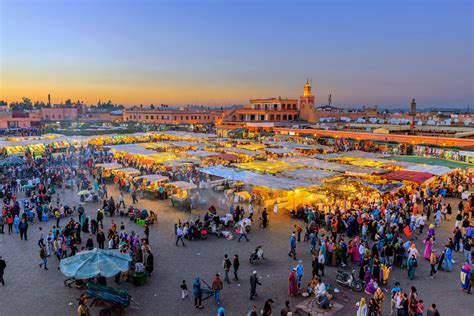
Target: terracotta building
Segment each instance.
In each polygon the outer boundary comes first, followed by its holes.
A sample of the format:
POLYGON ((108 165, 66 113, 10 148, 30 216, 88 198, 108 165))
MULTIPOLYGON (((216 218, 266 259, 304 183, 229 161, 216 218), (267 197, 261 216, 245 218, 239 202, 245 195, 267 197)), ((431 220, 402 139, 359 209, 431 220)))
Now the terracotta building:
POLYGON ((224 118, 225 121, 236 122, 265 122, 288 121, 294 121, 299 119, 298 100, 296 99, 269 98, 267 99, 256 99, 250 100, 250 105, 242 108, 235 109, 226 114, 224 118))
POLYGON ((210 124, 214 123, 221 118, 222 111, 213 111, 205 109, 195 109, 191 108, 179 109, 157 108, 159 109, 143 108, 133 108, 131 109, 126 109, 123 114, 123 121, 147 123, 150 124, 170 124, 174 125, 185 124, 210 124))

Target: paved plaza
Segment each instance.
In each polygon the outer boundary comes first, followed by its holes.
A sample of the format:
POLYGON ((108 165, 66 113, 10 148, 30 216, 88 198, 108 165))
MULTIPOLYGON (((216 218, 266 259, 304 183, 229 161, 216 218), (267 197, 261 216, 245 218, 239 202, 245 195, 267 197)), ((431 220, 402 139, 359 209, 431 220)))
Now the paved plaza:
MULTIPOLYGON (((297 264, 287 256, 289 248, 289 237, 294 223, 302 223, 292 219, 286 214, 271 215, 269 228, 263 229, 254 224, 249 235, 250 242, 231 241, 211 235, 207 240, 186 242, 187 247, 175 247, 174 224, 179 220, 194 219, 198 213, 204 214, 204 210, 195 211, 189 216, 171 206, 169 201, 156 201, 140 199, 139 206, 158 212, 158 222, 151 226, 150 243, 155 259, 155 271, 144 286, 137 287, 129 283, 121 283, 118 287, 129 289, 137 308, 129 308, 125 315, 216 315, 217 311, 212 298, 205 301, 203 310, 195 310, 191 292, 193 277, 199 276, 210 284, 215 273, 223 273, 222 262, 224 254, 233 255, 238 254, 240 258, 239 282, 234 281, 229 285, 225 284, 221 296, 221 303, 228 315, 245 315, 254 303, 261 310, 266 299, 271 297, 274 301, 274 315, 278 315, 285 300, 289 299, 292 308, 302 301, 303 297, 289 298, 287 280, 290 269, 297 264), (255 301, 249 301, 249 277, 253 270, 257 270, 262 286, 257 288, 258 295, 255 301), (266 260, 253 265, 248 264, 249 253, 258 245, 264 246, 266 260), (181 301, 179 285, 185 279, 190 290, 190 297, 181 301)), ((0 235, 0 253, 8 263, 5 273, 6 287, 0 287, 0 315, 72 315, 76 313, 78 296, 84 291, 73 288, 67 288, 63 286, 64 275, 57 269, 58 261, 54 256, 49 258, 50 269, 46 271, 38 267, 39 259, 37 242, 39 225, 46 231, 54 225, 54 220, 44 223, 30 225, 28 242, 21 241, 18 235, 0 235)), ((429 263, 421 257, 414 282, 408 279, 406 270, 395 269, 391 274, 389 284, 384 286, 389 290, 396 279, 400 282, 404 290, 409 291, 409 286, 416 286, 427 307, 435 301, 442 315, 473 315, 474 297, 460 290, 459 273, 462 255, 454 253, 456 262, 452 273, 438 272, 434 280, 429 277, 429 263)), ((335 285, 335 267, 326 267, 324 281, 341 290, 339 302, 345 305, 336 315, 356 315, 354 304, 363 294, 350 292, 347 288, 335 285)), ((311 260, 308 243, 301 242, 297 248, 298 257, 303 260, 305 266, 304 285, 311 278, 311 260)), ((438 242, 435 248, 439 250, 451 233, 455 221, 443 222, 436 235, 438 242)), ((116 222, 124 221, 128 232, 134 230, 143 236, 143 229, 125 218, 113 217, 116 222)), ((78 203, 77 192, 68 191, 60 199, 72 206, 78 203)), ((94 218, 99 204, 86 203, 86 213, 94 218)), ((389 293, 386 293, 383 316, 389 314, 389 293)), ((109 184, 109 195, 118 197, 118 191, 109 184)), ((417 240, 418 251, 423 252, 422 237, 417 240)), ((107 217, 104 228, 108 228, 111 219, 107 217)), ((99 308, 92 308, 93 315, 98 315, 99 308)), ((111 278, 107 284, 117 287, 111 278)), ((132 200, 127 195, 126 204, 132 200)), ((457 201, 453 200, 451 205, 457 205, 457 201)), ((83 244, 86 239, 83 233, 83 244)))

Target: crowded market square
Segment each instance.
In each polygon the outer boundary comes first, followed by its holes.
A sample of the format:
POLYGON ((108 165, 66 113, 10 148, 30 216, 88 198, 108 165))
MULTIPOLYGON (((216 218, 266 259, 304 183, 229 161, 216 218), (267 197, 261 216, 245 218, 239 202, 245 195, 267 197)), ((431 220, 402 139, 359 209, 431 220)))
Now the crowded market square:
POLYGON ((284 309, 286 300, 294 314, 326 313, 337 315, 357 314, 365 305, 372 312, 390 315, 403 308, 404 295, 418 302, 406 308, 431 308, 434 303, 439 311, 466 315, 470 313, 471 253, 470 163, 443 159, 443 165, 434 159, 414 162, 405 161, 408 156, 387 155, 381 147, 364 151, 346 142, 283 136, 258 139, 223 139, 211 134, 176 132, 158 132, 116 136, 70 138, 58 135, 2 143, 5 157, 2 161, 3 232, 0 236, 1 256, 5 262, 3 295, 20 299, 1 308, 8 314, 74 314, 86 293, 88 302, 112 300, 113 304, 90 307, 92 315, 122 310, 129 315, 215 315, 222 307, 230 315, 245 315, 255 306, 259 313, 272 306, 274 313, 284 309), (92 260, 68 263, 94 251, 119 253, 126 262, 124 269, 117 263, 104 263, 85 278, 81 267, 92 260), (112 289, 126 291, 126 300, 117 300, 123 293, 114 293, 112 289), (183 280, 187 286, 187 297, 182 291, 183 280), (24 293, 21 298, 13 293, 24 293), (256 251, 260 245, 263 253, 256 251))

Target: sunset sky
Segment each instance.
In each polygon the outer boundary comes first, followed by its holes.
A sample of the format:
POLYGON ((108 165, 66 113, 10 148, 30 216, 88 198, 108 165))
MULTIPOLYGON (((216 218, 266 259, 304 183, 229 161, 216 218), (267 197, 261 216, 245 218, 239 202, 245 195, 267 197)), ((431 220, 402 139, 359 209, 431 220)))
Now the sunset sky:
POLYGON ((58 103, 68 98, 93 103, 110 100, 127 105, 164 103, 173 105, 196 104, 222 105, 247 103, 248 99, 264 97, 299 97, 307 77, 312 77, 317 106, 325 104, 329 93, 333 94, 333 104, 340 106, 378 105, 388 107, 406 106, 414 96, 420 106, 448 106, 465 107, 474 103, 473 9, 471 0, 310 0, 306 1, 226 0, 172 0, 168 1, 80 0, 0 0, 0 100, 14 101, 26 96, 34 100, 46 100, 51 93, 53 103, 58 103))

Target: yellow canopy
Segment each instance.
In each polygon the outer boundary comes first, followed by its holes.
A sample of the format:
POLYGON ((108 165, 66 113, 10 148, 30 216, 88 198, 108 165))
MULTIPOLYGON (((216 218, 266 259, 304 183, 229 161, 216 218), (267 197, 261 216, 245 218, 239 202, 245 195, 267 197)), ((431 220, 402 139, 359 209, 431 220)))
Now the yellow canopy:
POLYGON ((242 169, 253 170, 265 173, 276 173, 284 171, 289 171, 299 169, 305 167, 297 164, 290 164, 286 162, 282 161, 252 161, 250 162, 234 164, 234 166, 242 169))

